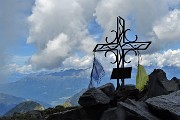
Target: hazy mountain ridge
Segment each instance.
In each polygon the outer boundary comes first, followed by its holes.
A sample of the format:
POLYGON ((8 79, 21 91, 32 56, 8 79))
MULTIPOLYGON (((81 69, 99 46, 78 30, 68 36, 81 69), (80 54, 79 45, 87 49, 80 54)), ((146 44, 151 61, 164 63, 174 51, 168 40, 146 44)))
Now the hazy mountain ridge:
MULTIPOLYGON (((81 89, 84 84, 85 87, 83 88, 87 88, 88 84, 90 79, 87 78, 87 76, 83 77, 84 76, 80 77, 82 74, 80 73, 76 75, 79 77, 74 77, 74 79, 67 79, 68 78, 73 78, 73 74, 71 74, 72 76, 66 76, 62 78, 61 78, 55 73, 56 75, 54 76, 49 73, 43 73, 43 75, 37 74, 35 74, 39 76, 38 77, 34 75, 32 80, 31 77, 27 77, 30 79, 28 79, 21 80, 13 83, 17 83, 13 86, 17 85, 21 86, 26 85, 26 90, 27 90, 28 85, 28 83, 30 87, 28 89, 30 90, 30 88, 34 88, 37 90, 33 91, 38 93, 35 95, 39 95, 39 100, 42 100, 41 95, 40 97, 42 91, 37 91, 38 86, 46 85, 47 86, 41 87, 39 88, 45 88, 48 92, 49 88, 52 91, 46 97, 48 98, 50 102, 55 104, 59 104, 68 99, 67 102, 69 102, 73 105, 77 105, 77 101, 79 96, 83 93, 83 90, 81 89), (77 86, 79 87, 78 89, 74 88, 73 90, 73 86, 77 86), (52 100, 53 94, 55 99, 53 99, 52 100), (66 92, 67 89, 67 91, 69 90, 71 92, 66 92), (57 88, 60 87, 61 87, 61 89, 57 88), (71 93, 72 95, 68 94, 71 93), (85 80, 87 82, 84 82, 85 80), (51 88, 55 89, 53 90, 51 88), (33 79, 36 78, 38 79, 33 79), (82 79, 85 78, 87 79, 82 79), (82 84, 83 81, 84 83, 82 84), (78 91, 73 91, 76 90, 78 91), (68 80, 68 82, 66 81, 68 80), (78 78, 80 79, 77 79, 78 78), (38 85, 37 84, 38 82, 38 85), (59 90, 61 91, 58 91, 59 90), (79 92, 80 91, 82 92, 79 92), (65 96, 62 96, 63 95, 65 96)), ((179 71, 178 67, 177 69, 170 70, 167 66, 167 68, 163 70, 168 74, 172 73, 171 76, 179 78, 179 76, 178 75, 174 75, 179 71)), ((134 71, 132 72, 133 76, 132 75, 131 80, 127 80, 126 79, 125 84, 129 84, 129 82, 127 81, 135 82, 135 69, 133 69, 134 71)), ((112 81, 116 82, 116 80, 110 80, 107 76, 102 79, 101 84, 103 84, 108 81, 108 82, 112 82, 112 81)), ((50 111, 56 111, 55 109, 50 108, 45 111, 49 114, 50 111)), ((30 93, 30 91, 26 91, 23 92, 26 93, 30 93)), ((148 68, 147 71, 151 70, 153 68, 148 68)), ((173 78, 171 77, 167 78, 169 79, 169 80, 173 78)), ((12 85, 11 83, 10 85, 12 85)), ((0 88, 1 90, 1 86, 0 88)), ((47 100, 46 98, 45 100, 47 100)), ((22 91, 22 88, 21 89, 22 91)))
POLYGON ((23 98, 18 97, 6 94, 2 93, 0 93, 0 115, 3 115, 4 114, 11 109, 21 102, 26 100, 23 98))
POLYGON ((79 92, 75 94, 71 97, 66 100, 66 102, 70 103, 72 106, 79 106, 79 105, 78 101, 80 96, 85 92, 88 90, 86 89, 84 89, 79 92))
MULTIPOLYGON (((68 98, 79 92, 83 89, 87 89, 90 79, 90 71, 91 69, 87 68, 89 69, 71 69, 56 71, 45 71, 36 73, 32 73, 27 75, 21 79, 15 82, 3 84, 0 84, 0 92, 13 95, 15 96, 19 96, 23 98, 29 99, 37 101, 37 100, 50 104, 54 106, 59 104, 63 104, 68 98)), ((168 66, 163 68, 166 73, 167 73, 168 79, 170 79, 175 76, 180 77, 177 75, 177 71, 180 71, 180 68, 176 67, 168 66)), ((135 78, 136 80, 136 72, 137 72, 135 68, 133 68, 132 73, 131 79, 127 79, 125 80, 125 84, 134 84, 136 83, 135 78)), ((106 73, 106 75, 102 80, 99 86, 108 82, 113 82, 115 86, 116 84, 116 80, 110 80, 110 73, 106 73)), ((147 71, 147 73, 149 73, 155 68, 153 67, 145 67, 147 71)), ((94 83, 95 87, 98 84, 94 83)))
POLYGON ((3 84, 0 84, 0 92, 1 92, 14 95, 16 96, 20 96, 24 98, 42 101, 43 102, 48 103, 52 105, 57 105, 64 102, 67 98, 73 95, 81 90, 81 89, 86 88, 87 88, 89 81, 86 74, 87 73, 87 69, 80 69, 76 70, 74 69, 70 69, 70 70, 55 72, 47 72, 33 73, 28 75, 20 80, 15 82, 3 84))

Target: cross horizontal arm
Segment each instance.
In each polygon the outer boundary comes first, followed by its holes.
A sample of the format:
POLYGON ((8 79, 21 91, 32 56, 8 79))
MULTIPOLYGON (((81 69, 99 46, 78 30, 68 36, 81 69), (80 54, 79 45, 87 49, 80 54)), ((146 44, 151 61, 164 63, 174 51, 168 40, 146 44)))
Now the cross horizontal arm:
POLYGON ((125 50, 146 50, 149 46, 151 43, 151 41, 146 41, 148 42, 127 42, 122 45, 122 48, 125 50))
POLYGON ((117 48, 119 44, 117 43, 111 43, 107 44, 97 44, 94 49, 93 52, 104 51, 116 50, 116 48, 117 48))

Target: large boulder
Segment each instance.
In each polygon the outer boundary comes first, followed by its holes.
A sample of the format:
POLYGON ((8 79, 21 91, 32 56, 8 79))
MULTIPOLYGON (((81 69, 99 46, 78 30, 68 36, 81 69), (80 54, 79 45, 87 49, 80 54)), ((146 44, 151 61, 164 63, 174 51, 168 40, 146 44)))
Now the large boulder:
POLYGON ((171 80, 168 80, 166 76, 166 74, 163 70, 159 69, 156 69, 154 70, 158 79, 158 81, 160 81, 163 86, 169 93, 172 92, 179 90, 179 87, 177 82, 176 84, 177 79, 175 80, 172 80, 174 79, 176 78, 174 78, 171 80))
POLYGON ((174 76, 171 80, 175 81, 178 85, 180 91, 180 79, 179 79, 175 77, 174 76))
POLYGON ((162 118, 164 119, 162 120, 180 120, 180 90, 175 92, 174 92, 168 95, 164 95, 151 98, 147 99, 146 102, 152 111, 162 118))
POLYGON ((124 88, 125 89, 120 88, 116 90, 115 95, 115 96, 117 100, 117 101, 121 101, 127 99, 128 98, 132 99, 136 99, 138 94, 139 94, 139 90, 137 89, 136 89, 135 85, 133 85, 127 84, 129 85, 125 85, 124 88))
POLYGON ((175 77, 174 77, 170 80, 167 79, 166 74, 163 70, 159 69, 155 69, 151 74, 150 77, 150 81, 153 81, 153 79, 156 80, 154 79, 155 77, 157 81, 161 83, 158 85, 162 85, 163 88, 170 93, 175 91, 179 90, 180 80, 175 77))
POLYGON ((153 114, 149 112, 148 107, 144 102, 138 102, 133 100, 127 99, 126 102, 118 102, 118 107, 122 107, 123 108, 130 113, 131 113, 131 116, 128 116, 127 114, 127 119, 131 119, 132 117, 132 119, 143 120, 159 120, 158 118, 153 115, 153 114))
POLYGON ((114 99, 115 89, 114 85, 112 83, 108 83, 104 85, 97 88, 98 89, 102 91, 112 100, 114 99))
POLYGON ((82 106, 85 107, 89 107, 97 105, 108 104, 110 101, 110 99, 105 93, 98 89, 92 88, 88 90, 79 98, 79 99, 78 103, 82 106))
POLYGON ((168 80, 166 76, 166 73, 161 69, 154 69, 154 70, 151 74, 151 76, 156 76, 156 79, 157 77, 159 81, 161 81, 168 80))
POLYGON ((100 120, 126 120, 126 113, 124 109, 120 107, 115 107, 111 108, 107 109, 109 110, 104 111, 104 112, 100 120))
POLYGON ((149 80, 147 85, 143 91, 142 91, 140 95, 140 99, 144 101, 149 98, 162 95, 166 95, 169 94, 169 93, 162 83, 161 81, 166 81, 167 79, 166 74, 163 70, 159 69, 155 69, 149 76, 149 80))
POLYGON ((179 90, 179 85, 173 80, 163 80, 165 81, 161 81, 161 82, 164 87, 169 93, 179 90))

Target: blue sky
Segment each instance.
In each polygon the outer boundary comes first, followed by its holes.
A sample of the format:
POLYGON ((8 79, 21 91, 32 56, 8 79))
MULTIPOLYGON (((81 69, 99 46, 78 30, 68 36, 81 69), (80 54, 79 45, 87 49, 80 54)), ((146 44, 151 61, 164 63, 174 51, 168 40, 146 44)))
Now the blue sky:
MULTIPOLYGON (((152 44, 148 50, 141 55, 143 59, 141 63, 145 66, 156 66, 157 68, 161 68, 165 66, 171 66, 180 67, 180 0, 158 0, 160 1, 152 0, 151 1, 145 0, 135 0, 133 1, 129 0, 125 1, 121 0, 93 0, 89 1, 85 0, 28 0, 2 0, 0 6, 0 36, 1 42, 0 49, 1 63, 0 61, 1 73, 4 77, 13 71, 14 72, 28 73, 34 71, 38 71, 43 69, 50 70, 61 68, 86 68, 91 66, 93 54, 92 51, 97 43, 103 43, 106 36, 110 37, 110 39, 114 37, 110 31, 116 28, 116 17, 119 16, 123 17, 126 21, 126 28, 130 28, 132 31, 129 36, 131 38, 134 33, 138 35, 139 40, 152 41, 152 44)), ((110 57, 105 59, 103 55, 97 56, 108 71, 112 68, 109 62, 114 58, 110 57)), ((128 58, 133 60, 131 66, 137 65, 137 58, 133 55, 128 58)))

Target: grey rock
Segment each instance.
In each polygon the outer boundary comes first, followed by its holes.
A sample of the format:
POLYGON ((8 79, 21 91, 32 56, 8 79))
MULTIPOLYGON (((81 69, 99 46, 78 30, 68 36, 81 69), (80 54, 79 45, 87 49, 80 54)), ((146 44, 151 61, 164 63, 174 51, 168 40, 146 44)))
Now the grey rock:
POLYGON ((104 104, 108 104, 110 101, 110 99, 105 93, 98 89, 92 88, 88 90, 79 98, 79 99, 78 103, 82 106, 84 107, 88 107, 97 105, 101 104, 100 105, 104 104))
POLYGON ((166 74, 163 70, 159 69, 155 69, 149 76, 149 79, 148 84, 145 88, 143 92, 141 94, 140 98, 142 99, 139 99, 144 101, 149 98, 162 95, 165 95, 169 94, 169 93, 162 83, 161 81, 167 81, 166 74))
POLYGON ((135 88, 135 85, 132 85, 128 84, 130 85, 125 85, 124 88, 124 90, 120 89, 122 88, 117 89, 115 95, 116 93, 116 98, 118 101, 121 100, 129 98, 130 99, 136 99, 138 94, 139 94, 139 90, 135 88))
POLYGON ((107 109, 109 110, 104 111, 104 112, 100 120, 126 120, 126 114, 125 110, 120 107, 116 107, 112 108, 107 109))
POLYGON ((98 89, 102 91, 112 100, 114 99, 115 89, 114 85, 112 83, 108 83, 102 86, 97 88, 98 89))
POLYGON ((154 69, 153 74, 154 72, 159 81, 161 81, 168 80, 166 76, 166 73, 161 69, 154 69))
POLYGON ((180 79, 176 78, 178 77, 174 77, 170 80, 176 80, 174 81, 179 80, 180 80, 180 79))
POLYGON ((139 117, 139 119, 146 120, 159 120, 158 118, 153 115, 153 114, 148 111, 148 106, 143 102, 138 102, 133 100, 127 99, 126 102, 118 102, 118 107, 122 107, 129 112, 133 114, 136 114, 134 115, 139 117))
POLYGON ((174 92, 168 95, 164 95, 151 98, 147 99, 146 102, 152 110, 156 113, 160 115, 160 117, 161 117, 166 120, 171 120, 169 119, 176 120, 180 120, 180 90, 175 92, 174 92))
POLYGON ((173 80, 163 80, 165 81, 161 81, 161 82, 166 90, 170 93, 171 92, 173 92, 179 90, 179 87, 177 83, 173 80))
POLYGON ((178 86, 180 90, 180 79, 179 79, 175 77, 174 76, 171 80, 175 81, 178 85, 178 86))
POLYGON ((163 86, 169 93, 172 92, 179 90, 179 89, 178 83, 176 83, 177 77, 176 80, 174 80, 175 78, 172 79, 172 80, 168 80, 166 76, 166 74, 163 70, 159 69, 156 70, 156 75, 158 79, 162 84, 163 86))

